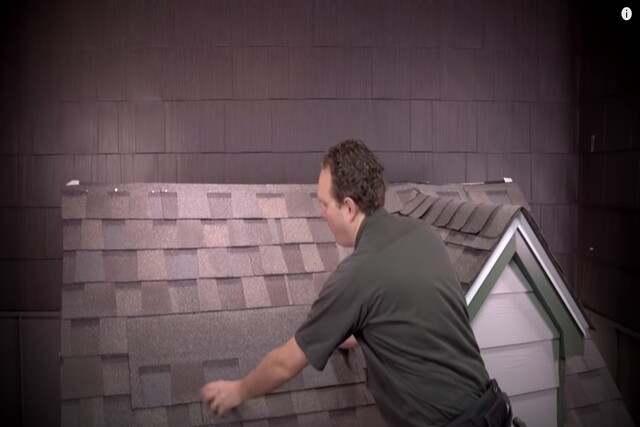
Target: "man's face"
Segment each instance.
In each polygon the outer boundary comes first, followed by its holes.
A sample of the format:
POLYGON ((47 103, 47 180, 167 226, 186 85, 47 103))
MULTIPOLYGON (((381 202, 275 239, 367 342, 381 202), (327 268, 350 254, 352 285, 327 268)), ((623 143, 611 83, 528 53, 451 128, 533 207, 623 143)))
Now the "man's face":
POLYGON ((353 242, 349 242, 348 219, 348 207, 344 202, 339 206, 337 202, 334 198, 331 191, 332 185, 332 180, 330 168, 326 167, 321 169, 318 182, 318 188, 317 193, 321 208, 321 212, 322 216, 327 222, 331 231, 334 235, 338 244, 347 247, 353 246, 353 242))

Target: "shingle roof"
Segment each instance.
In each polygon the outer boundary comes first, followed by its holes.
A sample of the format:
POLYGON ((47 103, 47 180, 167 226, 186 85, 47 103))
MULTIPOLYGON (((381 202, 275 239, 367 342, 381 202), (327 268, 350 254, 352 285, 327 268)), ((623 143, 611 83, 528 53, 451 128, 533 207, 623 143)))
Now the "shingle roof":
MULTIPOLYGON (((251 401, 225 419, 214 419, 200 403, 198 392, 204 382, 217 378, 236 378, 252 369, 267 351, 289 338, 301 323, 330 272, 351 250, 337 246, 327 225, 320 217, 314 185, 129 184, 120 186, 71 186, 63 191, 64 240, 61 342, 63 363, 61 368, 63 425, 87 425, 92 417, 114 424, 205 425, 228 423, 240 425, 373 425, 380 420, 372 398, 365 385, 361 350, 352 350, 346 359, 336 352, 322 373, 310 368, 271 395, 251 401)), ((527 204, 516 185, 503 183, 480 186, 408 184, 395 185, 388 191, 385 206, 390 212, 421 218, 438 227, 464 286, 468 285, 515 213, 527 204)))

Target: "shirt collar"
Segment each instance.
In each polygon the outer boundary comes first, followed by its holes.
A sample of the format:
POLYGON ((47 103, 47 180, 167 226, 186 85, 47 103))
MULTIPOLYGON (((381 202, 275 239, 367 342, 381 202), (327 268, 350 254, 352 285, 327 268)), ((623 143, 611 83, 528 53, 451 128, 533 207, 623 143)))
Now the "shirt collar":
POLYGON ((381 207, 369 215, 367 215, 361 224, 357 233, 354 247, 354 251, 356 249, 361 239, 365 229, 370 228, 374 225, 379 222, 381 218, 385 217, 388 214, 384 207, 381 207))

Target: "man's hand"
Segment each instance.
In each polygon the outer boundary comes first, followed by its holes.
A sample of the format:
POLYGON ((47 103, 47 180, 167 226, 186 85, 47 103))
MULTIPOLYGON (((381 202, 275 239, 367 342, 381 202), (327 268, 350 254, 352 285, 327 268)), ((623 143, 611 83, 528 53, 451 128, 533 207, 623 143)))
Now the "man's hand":
POLYGON ((241 404, 246 400, 242 392, 241 381, 216 381, 206 384, 201 390, 201 396, 203 400, 214 415, 222 416, 232 409, 241 404))
POLYGON ((304 353, 298 345, 294 336, 289 341, 268 353, 253 371, 240 381, 217 381, 206 384, 201 391, 202 400, 215 415, 222 416, 230 410, 250 399, 266 394, 283 384, 301 371, 309 363, 304 353))

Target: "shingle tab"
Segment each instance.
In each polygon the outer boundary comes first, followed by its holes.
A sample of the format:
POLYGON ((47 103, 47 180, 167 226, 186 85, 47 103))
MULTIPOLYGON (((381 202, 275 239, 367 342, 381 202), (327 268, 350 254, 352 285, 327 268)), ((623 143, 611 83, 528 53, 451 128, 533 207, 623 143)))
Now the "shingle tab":
POLYGON ((286 282, 284 276, 266 276, 264 277, 266 287, 272 306, 285 306, 290 304, 288 292, 286 282))
POLYGON ((460 200, 453 200, 446 206, 438 217, 432 224, 437 227, 442 227, 447 225, 451 220, 458 208, 464 203, 460 200))
POLYGON ((139 282, 132 282, 130 283, 120 283, 116 285, 116 298, 117 316, 133 316, 142 314, 142 307, 141 286, 139 282))
POLYGON ((71 321, 71 351, 74 356, 82 356, 95 355, 99 354, 99 319, 78 319, 71 321))
POLYGON ((255 192, 242 191, 232 192, 232 198, 231 196, 233 215, 230 217, 236 218, 255 219, 263 217, 261 211, 255 192))
POLYGON ((86 217, 87 191, 86 189, 75 189, 65 188, 62 193, 62 219, 82 219, 86 217))
POLYGON ((220 220, 207 220, 203 221, 202 220, 204 245, 206 247, 224 247, 230 244, 229 230, 226 221, 220 220))
POLYGON ((486 237, 491 238, 499 237, 503 233, 513 217, 521 208, 520 206, 512 205, 502 205, 497 208, 489 218, 487 222, 479 234, 486 237))
POLYGON ((161 193, 162 208, 163 214, 164 219, 178 219, 178 197, 177 192, 163 190, 161 193))
POLYGON ((119 250, 126 248, 125 244, 126 240, 125 233, 125 228, 126 220, 112 220, 106 219, 102 221, 103 248, 107 250, 119 250))
POLYGON ((412 218, 421 218, 429 208, 440 198, 433 196, 428 196, 421 204, 417 206, 409 216, 412 218))
MULTIPOLYGON (((283 253, 281 247, 277 246, 260 246, 260 255, 264 274, 285 274, 288 272, 283 253)), ((254 274, 256 274, 254 268, 254 274)))
POLYGON ((141 287, 141 302, 143 314, 147 315, 154 314, 163 314, 170 313, 172 309, 171 299, 169 294, 168 283, 163 281, 164 282, 142 282, 141 287))
POLYGON ((203 243, 204 237, 202 224, 200 220, 177 220, 177 248, 200 248, 203 243))
POLYGON ((258 250, 255 248, 229 248, 228 251, 229 260, 231 267, 231 272, 234 277, 252 276, 253 272, 251 261, 251 254, 258 250))
POLYGON ((391 188, 387 188, 385 195, 384 208, 390 213, 396 213, 402 210, 404 206, 402 202, 395 191, 391 188))
POLYGON ((231 193, 207 193, 207 197, 209 205, 211 218, 214 219, 219 219, 234 218, 231 197, 231 193))
POLYGON ((271 244, 271 234, 267 220, 262 219, 258 220, 250 220, 231 220, 227 221, 229 232, 230 242, 232 246, 255 246, 271 244))
POLYGON ((104 281, 105 279, 104 267, 102 253, 99 251, 77 251, 75 255, 75 272, 73 282, 97 282, 104 281))
POLYGON ((129 367, 128 358, 125 356, 110 356, 102 358, 103 370, 104 392, 106 396, 121 395, 130 393, 129 373, 129 367))
POLYGON ((215 279, 198 279, 197 282, 198 290, 199 306, 201 311, 207 311, 220 310, 222 307, 218 290, 217 284, 215 279))
POLYGON ((228 250, 225 248, 213 248, 209 249, 198 249, 198 261, 199 277, 231 277, 232 273, 228 250))
MULTIPOLYGON (((413 199, 409 200, 405 203, 403 208, 400 212, 401 215, 407 216, 411 214, 416 208, 422 204, 427 197, 427 195, 421 193, 417 193, 413 199)), ((397 193, 401 198, 401 193, 397 193)), ((406 192, 403 194, 407 194, 406 192)))
POLYGON ((115 315, 116 311, 116 306, 115 289, 113 283, 89 283, 84 286, 84 298, 85 312, 84 314, 96 317, 109 316, 115 315))
POLYGON ((169 282, 169 295, 173 312, 193 312, 198 311, 199 307, 197 280, 184 280, 182 281, 173 281, 169 282))
POLYGON ((131 406, 131 401, 130 396, 114 396, 112 397, 104 398, 104 407, 105 415, 104 422, 109 426, 125 427, 128 426, 135 425, 135 416, 131 406))
MULTIPOLYGON (((169 407, 166 409, 167 417, 168 427, 174 427, 191 426, 191 418, 190 414, 189 405, 183 404, 169 407)), ((173 384, 173 377, 172 379, 172 386, 173 384)), ((173 376, 173 369, 172 374, 173 376)))
POLYGON ((287 269, 287 273, 295 274, 296 273, 302 273, 306 271, 301 251, 299 245, 290 245, 282 245, 281 248, 284 258, 287 269))
POLYGON ((448 198, 441 197, 436 199, 424 216, 420 218, 428 224, 432 224, 438 217, 449 203, 453 201, 452 199, 448 198))
POLYGON ((310 229, 314 243, 322 243, 335 242, 335 238, 330 229, 327 223, 324 219, 314 218, 308 218, 308 225, 310 229))
POLYGON ((164 251, 160 250, 143 250, 141 251, 137 251, 137 270, 138 268, 137 276, 139 280, 166 280, 168 276, 165 259, 164 251))
POLYGON ((485 225, 489 217, 498 206, 498 205, 482 203, 473 211, 470 218, 465 225, 461 230, 463 232, 476 234, 480 232, 485 225))
POLYGON ((136 252, 134 251, 103 251, 104 261, 105 279, 109 281, 118 282, 126 282, 138 280, 138 268, 136 252))
MULTIPOLYGON (((166 406, 171 404, 171 376, 170 365, 142 367, 139 370, 139 378, 142 395, 143 405, 146 407, 166 406)), ((137 416, 140 411, 136 411, 137 416)), ((161 408, 163 412, 165 408, 161 408)))
POLYGON ((103 232, 102 227, 102 220, 91 220, 87 219, 87 220, 82 221, 81 234, 81 241, 80 248, 86 250, 100 250, 104 248, 103 232))
POLYGON ((269 294, 267 290, 264 277, 260 276, 256 277, 242 277, 242 284, 247 308, 266 307, 271 305, 269 294))
POLYGON ((165 260, 168 276, 171 280, 194 279, 198 277, 198 252, 195 250, 169 250, 165 251, 165 260))
POLYGON ((299 274, 295 275, 289 275, 286 277, 289 293, 291 296, 291 303, 294 305, 299 305, 312 304, 318 296, 318 291, 314 285, 313 275, 309 274, 299 274))
POLYGON ((472 213, 476 208, 478 204, 471 202, 464 202, 455 212, 453 217, 446 227, 451 230, 460 230, 466 224, 472 213))
POLYGON ((69 399, 98 396, 103 395, 103 377, 102 362, 100 357, 82 357, 78 358, 69 358, 65 359, 61 367, 61 397, 64 399, 69 399))
POLYGON ((293 405, 290 393, 273 393, 265 396, 265 400, 267 405, 269 417, 278 417, 292 414, 294 411, 293 405))
POLYGON ((100 354, 127 354, 126 324, 126 318, 101 318, 99 322, 99 342, 100 354))
POLYGON ((221 306, 222 310, 232 310, 246 308, 246 303, 241 279, 219 279, 216 281, 220 298, 221 306))
POLYGON ((300 249, 304 265, 305 272, 317 272, 324 271, 324 267, 317 247, 315 244, 301 244, 300 249))
POLYGON ((335 244, 328 243, 324 244, 318 244, 317 248, 324 267, 324 271, 333 271, 336 269, 339 262, 338 250, 335 244))
POLYGON ((281 193, 259 193, 256 195, 263 218, 287 218, 287 209, 285 199, 285 195, 281 193))
POLYGON ((204 383, 204 371, 201 362, 193 362, 185 361, 171 364, 171 382, 172 404, 199 401, 199 390, 204 383))
POLYGON ((315 209, 310 193, 293 191, 285 193, 285 202, 288 215, 289 218, 302 217, 302 218, 317 217, 319 213, 319 211, 315 209))
POLYGON ((283 234, 283 243, 304 243, 313 241, 311 231, 306 219, 302 218, 293 218, 289 219, 285 218, 281 222, 283 234))

